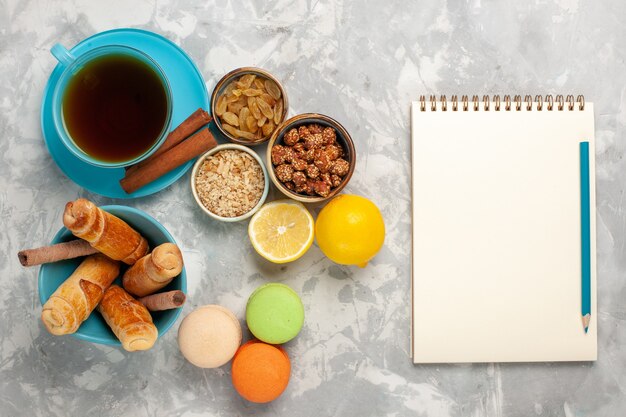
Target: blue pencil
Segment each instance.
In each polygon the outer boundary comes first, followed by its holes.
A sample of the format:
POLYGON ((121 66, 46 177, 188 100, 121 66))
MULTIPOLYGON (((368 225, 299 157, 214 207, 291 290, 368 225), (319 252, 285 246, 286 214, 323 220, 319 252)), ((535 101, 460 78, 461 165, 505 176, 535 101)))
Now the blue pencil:
POLYGON ((582 321, 585 333, 587 334, 591 317, 591 271, 590 222, 590 191, 589 168, 589 142, 580 142, 580 178, 581 200, 581 309, 582 321))

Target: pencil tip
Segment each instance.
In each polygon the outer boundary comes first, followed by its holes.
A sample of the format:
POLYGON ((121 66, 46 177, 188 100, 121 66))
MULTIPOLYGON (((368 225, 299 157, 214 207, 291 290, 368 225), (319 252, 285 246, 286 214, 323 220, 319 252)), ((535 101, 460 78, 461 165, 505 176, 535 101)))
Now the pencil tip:
POLYGON ((588 329, 590 324, 590 321, 591 317, 589 313, 582 316, 582 321, 585 333, 588 333, 588 329))

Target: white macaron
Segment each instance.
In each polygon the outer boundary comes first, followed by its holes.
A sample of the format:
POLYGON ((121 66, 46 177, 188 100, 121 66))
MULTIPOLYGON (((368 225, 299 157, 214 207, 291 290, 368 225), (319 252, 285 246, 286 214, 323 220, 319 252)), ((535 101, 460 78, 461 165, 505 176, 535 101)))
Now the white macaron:
POLYGON ((178 330, 178 343, 183 356, 194 365, 203 368, 217 368, 229 362, 234 356, 242 341, 242 330, 238 319, 230 310, 218 305, 207 305, 198 308, 185 317, 178 330))

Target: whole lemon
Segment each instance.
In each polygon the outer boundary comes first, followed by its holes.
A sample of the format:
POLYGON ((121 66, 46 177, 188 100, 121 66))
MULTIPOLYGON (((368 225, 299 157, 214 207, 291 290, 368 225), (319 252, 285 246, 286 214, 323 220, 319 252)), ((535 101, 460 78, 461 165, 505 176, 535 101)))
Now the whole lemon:
POLYGON ((385 228, 382 216, 376 205, 366 198, 360 196, 343 194, 333 198, 320 212, 315 223, 315 234, 318 245, 324 254, 333 261, 339 264, 364 266, 376 255, 383 245, 385 234, 385 228))

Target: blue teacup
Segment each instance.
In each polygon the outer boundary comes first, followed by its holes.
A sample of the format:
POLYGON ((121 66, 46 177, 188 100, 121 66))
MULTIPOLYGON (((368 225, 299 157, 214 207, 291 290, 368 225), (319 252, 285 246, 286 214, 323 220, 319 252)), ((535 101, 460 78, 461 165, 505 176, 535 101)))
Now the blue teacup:
MULTIPOLYGON (((59 62, 63 69, 53 93, 52 104, 53 121, 61 141, 67 149, 79 159, 92 165, 107 168, 117 168, 131 165, 147 158, 159 148, 169 133, 172 115, 172 96, 169 82, 164 72, 154 60, 144 53, 132 47, 117 45, 101 46, 76 56, 61 45, 57 44, 52 47, 51 52, 59 62), (157 84, 162 90, 152 89, 164 99, 164 106, 157 120, 152 125, 150 130, 141 130, 148 114, 147 108, 154 100, 139 97, 134 102, 127 97, 125 102, 117 101, 110 105, 94 100, 85 100, 92 108, 81 109, 81 106, 72 105, 77 109, 71 110, 67 103, 71 101, 66 94, 75 82, 86 83, 86 71, 97 62, 108 58, 112 58, 135 65, 141 65, 144 70, 153 72, 149 77, 158 79, 157 84), (103 119, 113 111, 129 120, 131 113, 141 115, 138 122, 131 126, 127 123, 116 124, 105 120, 95 120, 91 123, 92 116, 86 118, 81 123, 87 126, 89 122, 93 126, 93 130, 75 128, 76 124, 70 116, 75 119, 80 117, 71 115, 82 112, 91 115, 102 111, 103 119), (90 151, 86 144, 91 142, 107 152, 115 146, 120 147, 120 138, 130 147, 128 155, 115 158, 107 158, 90 151), (143 133, 142 143, 136 142, 123 135, 131 136, 132 129, 143 133), (106 138, 111 138, 110 148, 106 138), (84 137, 92 134, 90 138, 84 137), (112 143, 117 139, 117 144, 112 143)), ((93 77, 94 89, 102 88, 97 77, 93 77)), ((120 80, 125 80, 123 72, 116 75, 120 80)), ((117 70, 114 63, 112 69, 117 70)))

